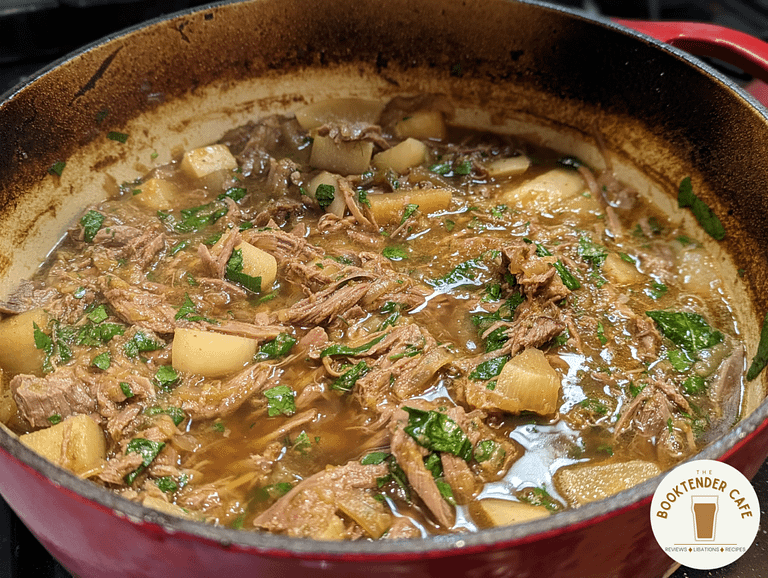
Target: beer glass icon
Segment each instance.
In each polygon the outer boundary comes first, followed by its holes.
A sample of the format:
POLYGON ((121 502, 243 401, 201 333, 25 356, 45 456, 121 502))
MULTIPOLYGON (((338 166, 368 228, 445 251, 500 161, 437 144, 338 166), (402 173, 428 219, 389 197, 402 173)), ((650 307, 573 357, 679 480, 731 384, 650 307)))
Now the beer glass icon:
POLYGON ((718 496, 691 496, 693 520, 694 522, 694 536, 696 541, 714 541, 715 537, 716 518, 718 509, 718 496))

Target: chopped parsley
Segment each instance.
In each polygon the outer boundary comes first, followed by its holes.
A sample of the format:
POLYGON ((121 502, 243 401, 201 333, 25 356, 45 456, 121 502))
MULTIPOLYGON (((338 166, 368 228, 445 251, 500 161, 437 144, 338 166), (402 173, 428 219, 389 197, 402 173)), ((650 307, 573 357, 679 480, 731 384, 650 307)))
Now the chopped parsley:
POLYGON ((94 238, 102 226, 106 216, 95 210, 91 210, 82 216, 79 222, 83 229, 83 237, 85 241, 89 243, 93 241, 94 238))
POLYGON ((95 356, 92 360, 91 365, 105 371, 110 367, 111 363, 111 355, 109 351, 105 351, 95 356))
POLYGON ((173 385, 174 385, 180 380, 180 376, 173 367, 169 365, 160 366, 157 370, 154 377, 155 384, 163 391, 169 391, 173 385))
POLYGON ((127 142, 129 135, 125 133, 115 131, 111 131, 107 133, 107 139, 115 141, 125 144, 127 142))
POLYGON ((284 415, 289 416, 294 414, 296 410, 295 401, 295 393, 291 388, 286 385, 278 385, 264 391, 264 395, 267 399, 268 415, 272 417, 280 415, 284 415))
POLYGON ((199 314, 196 309, 194 304, 189 295, 185 293, 185 298, 178 310, 175 316, 175 320, 184 320, 192 322, 199 321, 204 321, 212 323, 215 323, 215 321, 199 314))
POLYGON ((408 255, 404 247, 395 245, 386 247, 382 251, 382 255, 387 258, 393 261, 398 261, 407 259, 408 255))
POLYGON ((153 406, 145 409, 144 414, 151 417, 159 415, 168 415, 176 426, 178 426, 183 422, 186 417, 186 415, 181 408, 174 406, 163 408, 159 406, 153 406))
POLYGON ((328 184, 319 184, 315 192, 315 198, 321 208, 325 208, 331 205, 335 198, 335 186, 328 184))
POLYGON ((56 161, 48 170, 49 173, 61 177, 64 169, 66 166, 66 161, 56 161))
POLYGON ((537 506, 542 506, 551 512, 556 512, 562 509, 564 507, 549 494, 547 490, 543 487, 535 487, 524 490, 519 497, 520 500, 526 503, 537 506))
POLYGON ((173 228, 179 233, 186 233, 195 232, 214 223, 227 214, 229 208, 225 202, 218 199, 204 205, 181 210, 181 220, 173 223, 173 228))
POLYGON ((130 358, 135 358, 141 352, 155 351, 163 348, 166 345, 162 341, 151 339, 142 331, 138 330, 130 340, 123 345, 123 350, 126 356, 130 358))

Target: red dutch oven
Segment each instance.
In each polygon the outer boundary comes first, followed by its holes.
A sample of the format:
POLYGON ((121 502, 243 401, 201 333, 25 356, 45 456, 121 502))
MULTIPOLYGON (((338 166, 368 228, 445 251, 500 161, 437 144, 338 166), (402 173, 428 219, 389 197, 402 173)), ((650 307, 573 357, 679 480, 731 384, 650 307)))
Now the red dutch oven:
MULTIPOLYGON (((697 192, 721 217, 728 232, 723 248, 744 275, 753 323, 743 331, 754 341, 768 301, 768 116, 753 97, 677 47, 731 61, 764 79, 768 78, 768 45, 735 32, 702 25, 601 22, 545 4, 499 0, 313 0, 254 0, 196 9, 109 37, 53 65, 5 96, 0 105, 0 288, 4 292, 30 273, 86 204, 103 198, 114 183, 133 179, 180 150, 216 140, 224 131, 265 113, 294 108, 305 102, 344 94, 383 98, 405 93, 444 92, 462 109, 481 111, 475 118, 490 124, 513 121, 594 144, 597 129, 616 160, 625 160, 670 191, 687 175, 697 184, 697 192), (114 129, 131 135, 125 144, 109 140, 105 135, 114 129), (47 170, 59 160, 67 163, 60 177, 47 170), (629 25, 669 43, 630 31, 629 25)), ((0 427, 0 493, 40 541, 70 572, 81 577, 303 576, 314 577, 518 576, 628 577, 664 575, 673 564, 652 536, 648 510, 656 479, 596 503, 543 520, 478 532, 407 541, 328 543, 220 528, 169 516, 128 501, 47 462, 0 427)), ((768 403, 763 402, 765 382, 753 386, 749 413, 727 434, 707 446, 697 457, 725 461, 752 477, 768 455, 768 403)))

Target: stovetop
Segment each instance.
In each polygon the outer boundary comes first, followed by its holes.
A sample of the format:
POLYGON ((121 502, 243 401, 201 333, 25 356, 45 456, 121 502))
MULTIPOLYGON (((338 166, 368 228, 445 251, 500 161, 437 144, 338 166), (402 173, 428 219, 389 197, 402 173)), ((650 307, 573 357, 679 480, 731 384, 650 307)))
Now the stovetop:
MULTIPOLYGON (((197 0, 0 0, 0 95, 51 62, 82 46, 111 33, 161 15, 209 3, 197 0)), ((709 22, 737 29, 768 41, 768 0, 546 0, 551 3, 581 10, 594 15, 655 20, 676 20, 709 22)), ((70 574, 48 554, 5 503, 0 498, 0 578, 70 578, 70 574)), ((724 568, 708 571, 679 568, 670 578, 768 578, 768 461, 752 480, 761 504, 761 523, 755 543, 739 560, 724 568)), ((749 76, 720 62, 708 62, 738 82, 745 83, 751 80, 749 76)))

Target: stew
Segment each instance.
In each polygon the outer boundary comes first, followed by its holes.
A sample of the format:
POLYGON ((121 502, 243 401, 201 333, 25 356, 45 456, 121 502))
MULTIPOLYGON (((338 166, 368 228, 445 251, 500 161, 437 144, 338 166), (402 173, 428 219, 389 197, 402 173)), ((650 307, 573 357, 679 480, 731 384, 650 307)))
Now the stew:
POLYGON ((715 215, 697 198, 689 179, 680 184, 681 211, 693 210, 704 228, 686 231, 678 214, 666 214, 614 174, 608 152, 601 168, 512 136, 451 126, 452 106, 442 95, 423 95, 380 102, 346 98, 304 106, 291 116, 271 115, 230 131, 216 143, 193 150, 110 193, 107 200, 86 210, 37 275, 1 305, 0 354, 3 387, 0 419, 37 452, 80 475, 149 507, 213 524, 321 539, 409 538, 523 522, 593 501, 640 483, 688 457, 739 419, 747 356, 723 276, 703 240, 725 234, 715 215))

